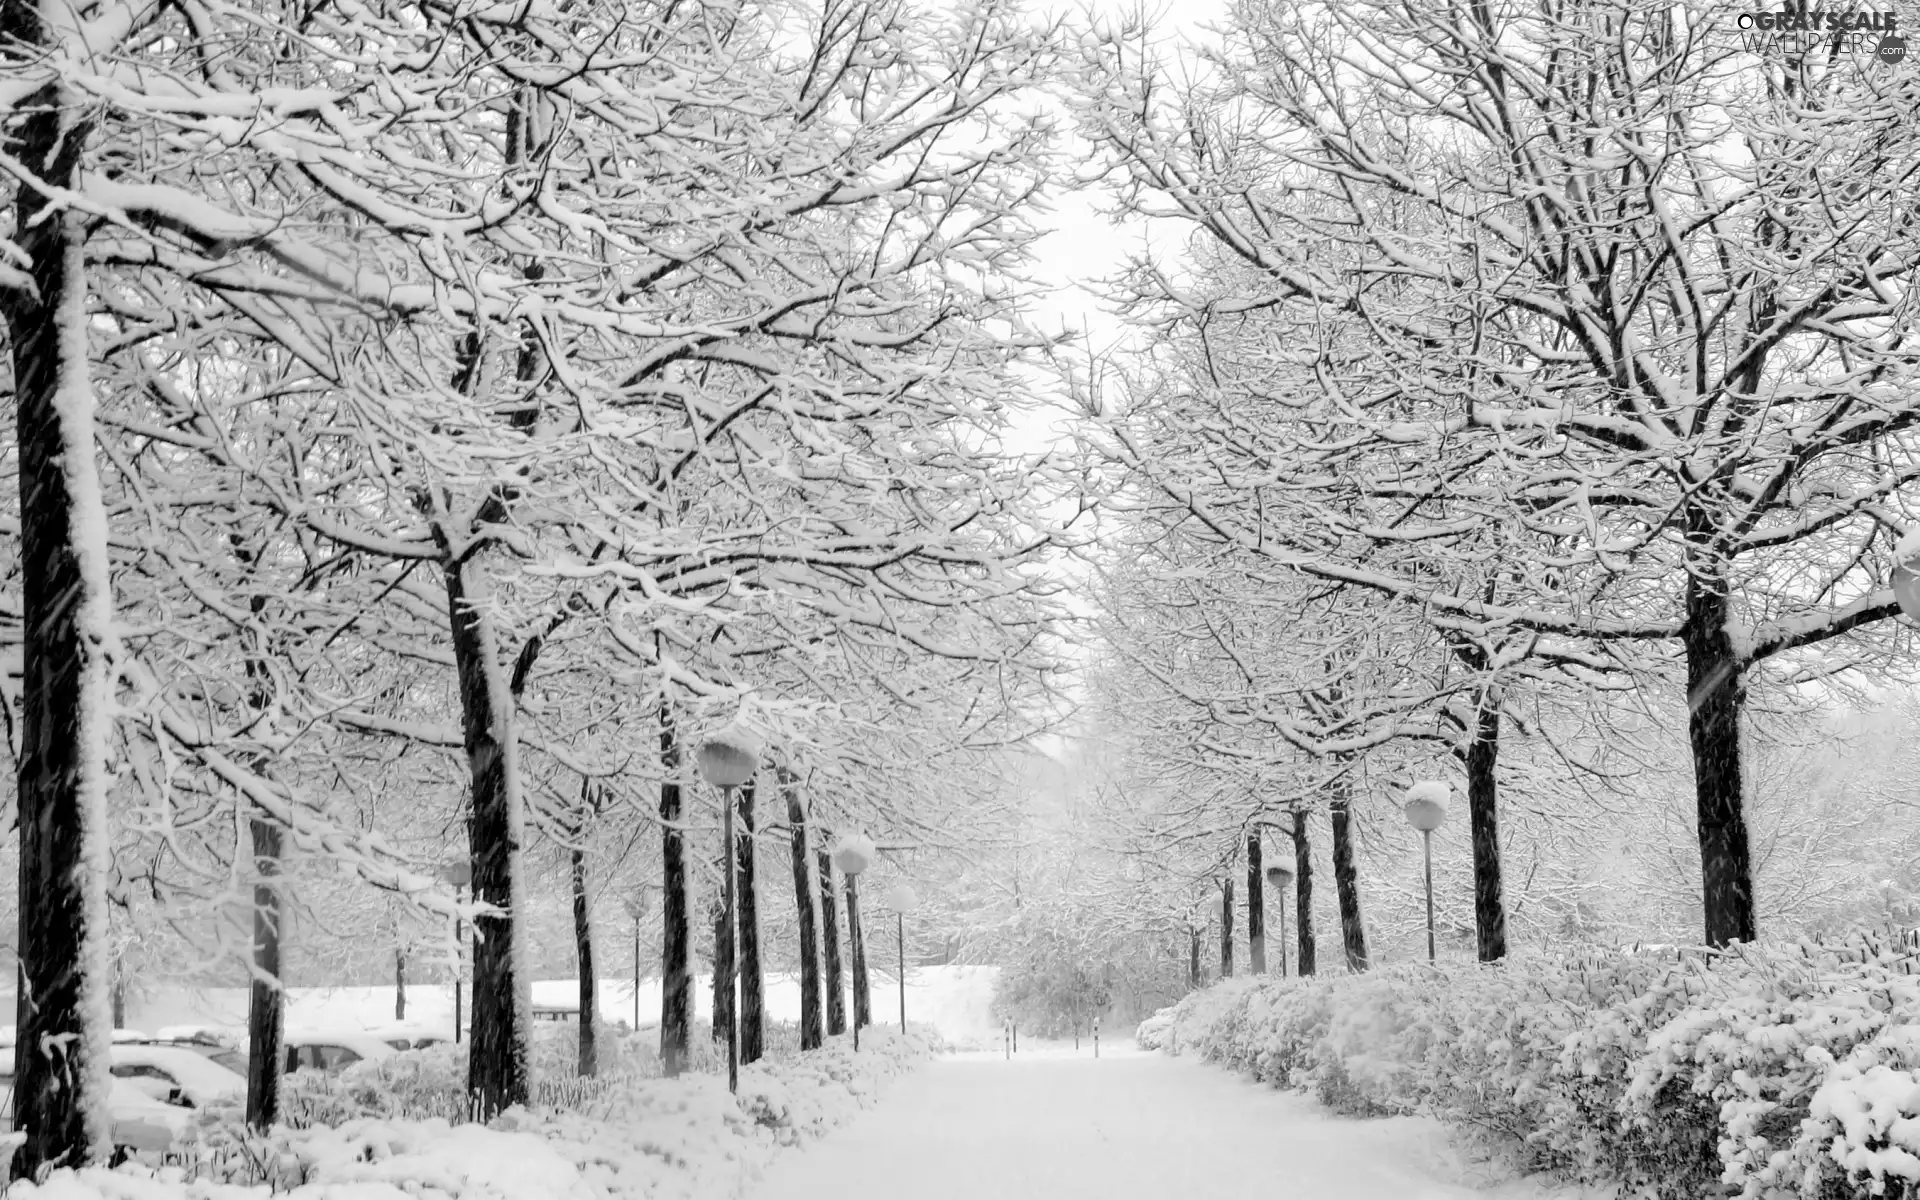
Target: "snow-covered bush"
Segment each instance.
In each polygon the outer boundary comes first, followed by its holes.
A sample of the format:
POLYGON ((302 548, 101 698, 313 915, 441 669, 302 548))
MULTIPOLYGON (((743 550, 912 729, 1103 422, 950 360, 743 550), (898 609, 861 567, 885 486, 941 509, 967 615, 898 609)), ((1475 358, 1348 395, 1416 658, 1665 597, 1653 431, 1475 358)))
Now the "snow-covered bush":
POLYGON ((1269 1084, 1310 1090, 1335 1110, 1358 1115, 1426 1112, 1453 1123, 1462 1135, 1528 1169, 1675 1200, 1730 1193, 1751 1200, 1836 1200, 1856 1196, 1920 1197, 1920 977, 1906 975, 1913 962, 1857 944, 1846 948, 1799 946, 1707 956, 1598 951, 1502 965, 1397 966, 1368 973, 1305 979, 1234 979, 1193 994, 1155 1016, 1141 1044, 1204 1057, 1254 1074, 1269 1084))
MULTIPOLYGON (((741 1193, 777 1147, 810 1142, 872 1102, 887 1081, 927 1059, 930 1040, 876 1028, 863 1031, 857 1055, 846 1036, 830 1038, 822 1048, 789 1060, 756 1062, 741 1069, 738 1095, 729 1095, 723 1074, 693 1072, 676 1079, 612 1076, 589 1101, 566 1107, 514 1108, 484 1126, 440 1117, 353 1116, 335 1127, 278 1128, 262 1138, 235 1124, 210 1122, 186 1166, 55 1172, 43 1185, 20 1184, 7 1192, 9 1200, 333 1200, 343 1195, 448 1200, 712 1200, 741 1193)), ((339 1090, 375 1107, 365 1094, 377 1078, 437 1096, 459 1060, 446 1046, 400 1057, 412 1062, 382 1075, 369 1065, 339 1090)))

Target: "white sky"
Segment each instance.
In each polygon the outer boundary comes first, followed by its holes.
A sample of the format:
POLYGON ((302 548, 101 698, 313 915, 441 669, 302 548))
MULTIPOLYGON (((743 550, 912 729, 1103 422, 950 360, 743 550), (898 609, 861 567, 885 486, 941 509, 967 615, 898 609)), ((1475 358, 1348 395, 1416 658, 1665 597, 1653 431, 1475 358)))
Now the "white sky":
MULTIPOLYGON (((1064 179, 1052 199, 1054 211, 1046 217, 1049 230, 1036 247, 1038 275, 1055 291, 1035 307, 1035 321, 1045 333, 1073 330, 1087 335, 1094 350, 1104 350, 1124 338, 1124 327, 1105 309, 1091 283, 1116 272, 1127 257, 1147 247, 1147 230, 1117 226, 1098 211, 1104 202, 1099 184, 1079 189, 1064 179)), ((1203 26, 1224 21, 1227 0, 1160 0, 1147 8, 1159 41, 1171 57, 1180 55, 1182 46, 1206 37, 1203 26)), ((1012 447, 1021 452, 1038 453, 1055 441, 1054 428, 1068 416, 1058 409, 1024 417, 1017 424, 1012 447)), ((1141 7, 1141 0, 1086 0, 1071 10, 1073 24, 1083 23, 1086 14, 1109 19, 1121 19, 1141 7)), ((1084 161, 1085 153, 1073 153, 1069 161, 1084 161)))

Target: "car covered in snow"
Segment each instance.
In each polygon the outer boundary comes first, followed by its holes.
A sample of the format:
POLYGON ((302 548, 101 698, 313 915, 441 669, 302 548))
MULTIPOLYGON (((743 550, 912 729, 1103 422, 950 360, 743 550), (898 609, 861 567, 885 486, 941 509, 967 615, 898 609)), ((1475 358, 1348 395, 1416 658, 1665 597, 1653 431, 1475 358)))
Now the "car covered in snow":
POLYGON ((111 1073, 152 1098, 173 1105, 198 1108, 221 1102, 244 1101, 247 1086, 245 1076, 186 1046, 155 1043, 115 1043, 111 1049, 111 1073))
POLYGON ((375 1035, 358 1034, 318 1035, 314 1034, 288 1035, 285 1039, 285 1072, 290 1073, 298 1070, 309 1069, 333 1072, 362 1061, 384 1058, 397 1053, 395 1048, 375 1035))
MULTIPOLYGON (((108 1099, 110 1130, 116 1160, 135 1154, 155 1156, 164 1155, 193 1123, 193 1116, 184 1109, 153 1098, 132 1085, 128 1079, 114 1077, 108 1099)), ((0 1075, 0 1131, 11 1132, 13 1128, 14 1084, 12 1056, 4 1056, 5 1073, 0 1075)))
POLYGON ((204 1033, 196 1033, 186 1036, 169 1036, 165 1029, 158 1036, 135 1044, 179 1049, 197 1054, 244 1078, 247 1068, 248 1057, 244 1050, 235 1049, 225 1041, 204 1033))

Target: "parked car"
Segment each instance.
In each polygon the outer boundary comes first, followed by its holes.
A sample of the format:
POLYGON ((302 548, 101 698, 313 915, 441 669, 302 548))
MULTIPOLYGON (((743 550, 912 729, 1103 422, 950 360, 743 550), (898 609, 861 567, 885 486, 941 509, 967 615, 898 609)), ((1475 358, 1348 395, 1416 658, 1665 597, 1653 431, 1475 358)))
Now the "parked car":
POLYGON ((159 1037, 148 1039, 137 1044, 181 1049, 199 1055, 244 1078, 246 1074, 248 1058, 247 1054, 210 1035, 196 1034, 188 1037, 159 1037))
POLYGON ((112 1048, 112 1073, 152 1098, 173 1105, 196 1108, 223 1101, 244 1100, 247 1086, 242 1059, 242 1072, 236 1072, 190 1047, 152 1043, 116 1043, 112 1048))
POLYGON ((364 1060, 374 1060, 390 1056, 397 1052, 392 1046, 377 1037, 363 1034, 340 1035, 303 1035, 287 1037, 285 1045, 285 1071, 289 1073, 303 1069, 314 1069, 331 1072, 364 1060))
MULTIPOLYGON (((164 1155, 192 1123, 193 1118, 185 1109, 154 1099, 133 1086, 129 1080, 117 1077, 112 1080, 108 1106, 115 1160, 123 1159, 130 1154, 164 1155)), ((13 1129, 13 1084, 12 1063, 8 1060, 6 1072, 0 1075, 0 1130, 10 1133, 13 1129)))

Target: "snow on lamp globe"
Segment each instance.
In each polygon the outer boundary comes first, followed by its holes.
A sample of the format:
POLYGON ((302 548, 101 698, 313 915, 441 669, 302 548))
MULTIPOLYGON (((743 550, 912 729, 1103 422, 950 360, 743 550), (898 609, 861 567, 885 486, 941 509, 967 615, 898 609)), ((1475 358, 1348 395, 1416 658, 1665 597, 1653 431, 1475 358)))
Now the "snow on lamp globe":
POLYGON ((1427 780, 1415 783, 1407 791, 1402 809, 1410 825, 1422 834, 1425 860, 1425 882, 1428 946, 1430 964, 1436 960, 1431 853, 1431 833, 1445 821, 1451 789, 1444 781, 1427 780))
MULTIPOLYGON (((736 921, 736 859, 738 851, 735 838, 733 789, 750 782, 758 768, 762 742, 750 731, 736 722, 705 738, 696 749, 696 763, 704 780, 722 791, 724 883, 723 916, 724 950, 716 953, 725 960, 724 977, 718 986, 729 991, 736 986, 734 959, 734 933, 736 921)), ((738 1093, 738 1036, 737 1003, 730 1006, 727 1029, 729 1091, 738 1093)))

